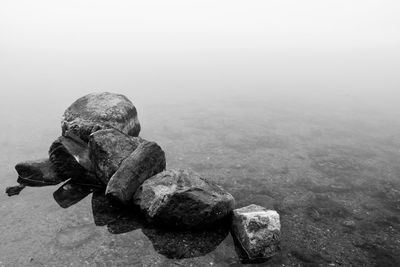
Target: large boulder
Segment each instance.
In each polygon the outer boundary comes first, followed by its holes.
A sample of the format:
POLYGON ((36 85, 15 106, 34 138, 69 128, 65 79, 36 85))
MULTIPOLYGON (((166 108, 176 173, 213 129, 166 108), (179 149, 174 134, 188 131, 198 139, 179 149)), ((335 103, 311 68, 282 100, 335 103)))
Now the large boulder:
POLYGON ((103 184, 107 185, 110 179, 120 166, 123 160, 127 158, 139 145, 144 140, 139 137, 131 137, 115 129, 107 129, 98 131, 90 135, 89 140, 89 156, 96 174, 103 184))
POLYGON ((71 106, 66 109, 62 118, 62 136, 67 132, 71 132, 87 142, 91 133, 101 129, 115 128, 131 136, 138 136, 140 131, 140 124, 137 116, 137 112, 135 107, 129 99, 122 95, 113 93, 104 92, 102 93, 93 93, 82 97, 75 101, 71 106))
POLYGON ((180 228, 203 228, 211 225, 228 215, 234 207, 235 202, 233 196, 216 184, 202 177, 198 174, 190 170, 169 170, 158 174, 145 181, 137 191, 134 197, 134 202, 146 215, 149 221, 166 226, 180 228))
POLYGON ((232 224, 231 229, 234 239, 237 251, 239 256, 244 263, 250 263, 261 262, 267 260, 279 251, 280 233, 280 221, 279 214, 274 210, 269 210, 261 206, 252 204, 248 206, 234 210, 233 213, 232 224))
POLYGON ((128 204, 131 203, 133 196, 138 188, 145 180, 162 171, 165 170, 166 164, 165 154, 159 145, 154 142, 142 141, 134 152, 129 155, 121 164, 121 165, 111 178, 107 185, 106 191, 106 195, 112 199, 115 199, 124 204, 128 204))

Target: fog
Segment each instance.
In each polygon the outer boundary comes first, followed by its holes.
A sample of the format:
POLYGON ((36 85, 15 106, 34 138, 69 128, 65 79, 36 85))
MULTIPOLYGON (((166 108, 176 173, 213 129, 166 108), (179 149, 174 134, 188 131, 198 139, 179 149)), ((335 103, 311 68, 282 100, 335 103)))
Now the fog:
MULTIPOLYGON (((234 196, 237 208, 255 204, 279 211, 282 225, 281 254, 272 259, 271 266, 400 266, 399 250, 400 230, 400 104, 400 2, 383 0, 309 1, 234 1, 174 1, 0 0, 0 146, 0 189, 16 184, 17 174, 12 167, 19 162, 47 157, 50 145, 61 133, 60 120, 65 109, 78 98, 89 93, 106 91, 125 94, 136 106, 142 129, 139 136, 158 143, 166 153, 167 168, 192 169, 223 187, 234 196)), ((61 209, 53 197, 60 185, 37 188, 28 187, 18 196, 0 195, 1 224, 0 265, 11 266, 115 265, 170 266, 178 264, 182 266, 240 266, 240 260, 236 254, 232 237, 226 231, 226 238, 207 248, 195 245, 207 245, 207 240, 177 235, 153 235, 145 228, 139 229, 134 220, 117 218, 107 225, 96 225, 96 211, 92 208, 96 194, 77 200, 69 209, 61 209), (185 238, 196 242, 189 250, 185 238), (192 256, 196 249, 201 255, 192 256)))
POLYGON ((2 106, 28 105, 33 101, 42 105, 56 101, 65 105, 77 97, 93 91, 110 91, 125 93, 137 103, 152 103, 166 100, 178 102, 191 98, 210 98, 243 95, 250 98, 274 98, 278 102, 289 97, 327 104, 343 100, 343 96, 349 96, 357 100, 354 105, 370 104, 379 112, 383 109, 397 112, 395 100, 399 99, 400 69, 400 4, 395 1, 217 1, 37 1, 3 0, 0 4, 0 82, 2 106))

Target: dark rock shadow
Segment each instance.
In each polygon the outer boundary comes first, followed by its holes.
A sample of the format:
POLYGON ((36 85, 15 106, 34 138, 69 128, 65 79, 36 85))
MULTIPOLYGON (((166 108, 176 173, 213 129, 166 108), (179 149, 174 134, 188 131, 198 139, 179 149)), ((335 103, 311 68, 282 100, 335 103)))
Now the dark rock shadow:
POLYGON ((221 221, 212 228, 203 230, 187 231, 189 230, 181 231, 160 228, 146 222, 145 218, 141 215, 139 210, 135 207, 126 207, 118 206, 113 203, 104 195, 104 191, 98 190, 93 192, 92 201, 92 209, 95 224, 99 226, 107 226, 108 231, 113 234, 120 234, 129 232, 140 229, 149 239, 152 243, 155 250, 159 253, 171 259, 179 259, 197 257, 205 255, 213 251, 227 236, 229 232, 229 225, 227 220, 221 221))

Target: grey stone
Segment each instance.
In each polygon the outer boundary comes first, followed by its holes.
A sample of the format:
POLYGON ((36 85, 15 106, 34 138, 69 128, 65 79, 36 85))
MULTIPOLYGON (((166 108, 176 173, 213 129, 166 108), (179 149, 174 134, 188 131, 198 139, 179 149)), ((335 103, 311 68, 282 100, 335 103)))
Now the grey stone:
POLYGON ((158 174, 145 181, 137 191, 134 197, 134 202, 146 215, 147 219, 151 222, 157 223, 164 226, 182 228, 201 228, 209 226, 228 215, 234 207, 235 202, 233 197, 221 187, 214 183, 202 177, 198 174, 190 170, 169 170, 158 174))
POLYGON ((159 145, 154 142, 142 141, 134 152, 129 155, 121 164, 121 165, 111 178, 106 189, 106 195, 123 203, 123 204, 127 204, 131 203, 133 195, 142 183, 147 179, 156 174, 165 170, 166 165, 165 154, 159 145))
POLYGON ((76 182, 80 182, 86 184, 100 184, 100 182, 95 175, 91 161, 89 157, 89 151, 88 144, 83 141, 78 137, 69 132, 66 136, 62 136, 53 142, 49 150, 49 159, 58 177, 63 180, 71 179, 76 182))
POLYGON ((115 129, 107 129, 98 131, 90 135, 89 140, 89 156, 96 174, 103 184, 107 185, 110 179, 120 166, 123 160, 127 158, 139 145, 144 140, 139 137, 131 137, 115 129))
POLYGON ((104 92, 102 93, 93 93, 82 97, 75 101, 71 106, 66 109, 62 118, 62 136, 67 132, 71 132, 87 142, 90 134, 101 129, 115 128, 126 134, 133 136, 138 136, 140 131, 140 124, 137 116, 137 112, 135 107, 129 99, 122 95, 113 93, 104 92))
POLYGON ((236 249, 243 262, 258 262, 266 260, 274 255, 279 251, 280 233, 280 218, 278 213, 274 210, 269 210, 260 206, 252 204, 248 206, 234 210, 233 213, 231 231, 235 241, 236 249))

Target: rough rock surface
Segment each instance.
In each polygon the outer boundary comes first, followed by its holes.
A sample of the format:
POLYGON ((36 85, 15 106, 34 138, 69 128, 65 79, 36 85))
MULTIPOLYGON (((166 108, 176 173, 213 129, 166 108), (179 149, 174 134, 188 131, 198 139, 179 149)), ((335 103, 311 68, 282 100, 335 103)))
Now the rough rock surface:
POLYGON ((273 256, 279 251, 280 233, 280 221, 279 214, 274 210, 269 210, 260 206, 253 204, 242 208, 236 209, 233 211, 232 228, 232 236, 234 237, 236 248, 240 258, 245 262, 257 262, 264 261, 273 256))
POLYGON ((87 144, 76 136, 70 133, 66 137, 62 136, 53 142, 49 150, 49 157, 57 176, 64 180, 71 178, 75 181, 90 184, 100 184, 94 173, 92 164, 89 155, 89 149, 87 144))
POLYGON ((115 128, 131 136, 138 136, 140 131, 140 124, 137 116, 137 112, 135 107, 129 99, 122 95, 112 93, 105 92, 101 93, 95 93, 89 94, 78 99, 69 107, 65 111, 61 122, 62 128, 62 136, 67 132, 71 132, 87 142, 90 134, 101 129, 115 128))
POLYGON ((106 195, 123 203, 127 204, 131 202, 132 198, 136 191, 143 182, 154 175, 165 170, 166 164, 165 154, 159 145, 154 142, 142 141, 134 152, 129 155, 121 164, 121 165, 111 178, 107 186, 106 195))
POLYGON ((222 188, 214 183, 189 170, 169 170, 158 174, 145 181, 137 191, 134 197, 134 203, 139 206, 146 215, 150 222, 158 223, 164 226, 184 228, 201 228, 206 227, 225 217, 231 212, 234 207, 234 198, 222 188))
POLYGON ((127 158, 139 145, 144 140, 139 137, 131 137, 115 129, 107 129, 105 130, 101 130, 94 133, 89 137, 89 156, 96 174, 99 179, 106 185, 114 173, 117 171, 123 160, 127 158))

